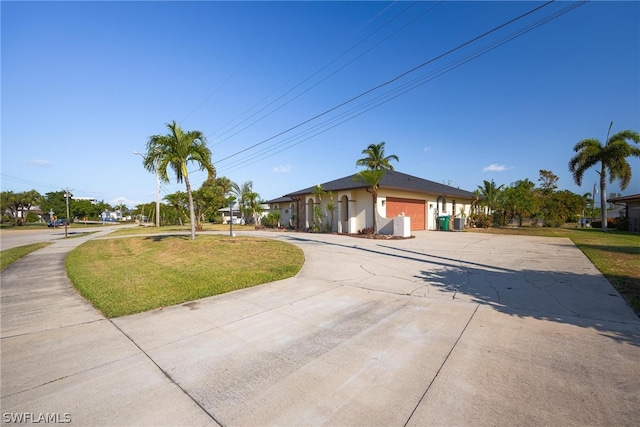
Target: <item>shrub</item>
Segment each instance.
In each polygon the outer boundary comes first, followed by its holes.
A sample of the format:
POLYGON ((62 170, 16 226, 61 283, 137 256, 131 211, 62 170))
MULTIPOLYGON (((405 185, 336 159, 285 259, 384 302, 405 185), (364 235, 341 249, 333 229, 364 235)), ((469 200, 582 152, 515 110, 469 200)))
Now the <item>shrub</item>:
POLYGON ((615 227, 615 228, 620 231, 628 231, 629 226, 629 222, 627 218, 625 217, 619 217, 614 219, 615 227))
POLYGON ((492 224, 493 219, 492 216, 482 213, 477 213, 473 215, 472 215, 470 219, 471 223, 472 226, 478 228, 489 228, 492 224))
POLYGON ((547 227, 551 227, 556 228, 560 227, 564 224, 564 220, 558 216, 549 216, 551 217, 545 219, 544 222, 544 226, 547 227))
POLYGON ((277 228, 279 224, 280 218, 280 212, 278 211, 270 211, 266 216, 262 218, 261 222, 263 226, 270 228, 277 228))
POLYGON ((364 228, 358 231, 358 234, 363 235, 370 235, 374 234, 374 230, 373 227, 366 227, 368 228, 364 228))
MULTIPOLYGON (((610 228, 616 228, 616 224, 614 219, 610 218, 607 218, 607 227, 610 228)), ((594 228, 602 228, 602 221, 600 220, 595 220, 591 223, 591 227, 594 228)))

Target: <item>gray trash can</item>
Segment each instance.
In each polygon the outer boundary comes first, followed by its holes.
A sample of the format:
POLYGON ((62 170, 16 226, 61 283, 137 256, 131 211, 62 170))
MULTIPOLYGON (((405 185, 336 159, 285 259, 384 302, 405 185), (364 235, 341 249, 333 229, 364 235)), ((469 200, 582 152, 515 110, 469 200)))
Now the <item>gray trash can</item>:
POLYGON ((463 230, 464 228, 464 218, 454 218, 454 224, 453 229, 456 230, 463 230))

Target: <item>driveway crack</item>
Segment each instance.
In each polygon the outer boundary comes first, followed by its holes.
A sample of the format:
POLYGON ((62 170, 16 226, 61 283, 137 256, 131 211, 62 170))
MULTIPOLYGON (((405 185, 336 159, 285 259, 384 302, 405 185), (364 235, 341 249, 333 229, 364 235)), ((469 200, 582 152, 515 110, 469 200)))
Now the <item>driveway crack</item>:
POLYGON ((428 392, 451 355, 458 344, 463 335, 466 331, 470 323, 474 317, 480 305, 476 305, 476 306, 473 312, 448 353, 432 379, 425 390, 425 391, 415 406, 410 415, 407 419, 404 425, 406 427, 407 425, 426 396, 428 392))

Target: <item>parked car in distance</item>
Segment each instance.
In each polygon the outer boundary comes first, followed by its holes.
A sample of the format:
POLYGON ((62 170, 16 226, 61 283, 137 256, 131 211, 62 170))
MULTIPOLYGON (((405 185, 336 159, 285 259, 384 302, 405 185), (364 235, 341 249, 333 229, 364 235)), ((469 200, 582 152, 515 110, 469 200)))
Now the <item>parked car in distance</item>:
POLYGON ((54 221, 49 221, 48 226, 49 227, 55 227, 69 225, 69 221, 66 219, 58 219, 54 221))

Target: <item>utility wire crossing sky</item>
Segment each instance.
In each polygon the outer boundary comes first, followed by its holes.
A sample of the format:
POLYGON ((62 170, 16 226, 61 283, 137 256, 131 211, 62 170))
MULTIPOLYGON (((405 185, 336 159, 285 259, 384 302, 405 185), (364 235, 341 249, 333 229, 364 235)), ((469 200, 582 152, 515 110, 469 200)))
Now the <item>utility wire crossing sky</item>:
MULTIPOLYGON (((457 2, 2 2, 2 190, 24 191, 33 188, 43 193, 69 187, 75 195, 130 205, 155 200, 155 176, 146 171, 133 151, 143 152, 149 135, 166 133, 165 123, 178 119, 184 130, 201 130, 207 137, 218 173, 240 183, 250 179, 264 200, 356 172, 355 161, 367 145, 385 140, 388 154, 398 154, 396 170, 472 191, 486 179, 507 185, 525 177, 537 183, 540 168, 550 170, 560 177, 559 187, 583 194, 590 191, 598 173, 586 173, 582 189, 573 184, 567 165, 577 141, 594 137, 604 141, 609 122, 614 121, 613 131, 640 128, 640 5, 636 2, 457 2)), ((640 161, 630 160, 634 176, 626 194, 640 193, 640 161)), ((185 188, 173 180, 162 188, 163 196, 185 188)), ((206 173, 193 170, 190 177, 196 189, 206 177, 206 173)), ((613 184, 608 191, 621 192, 613 184)))

